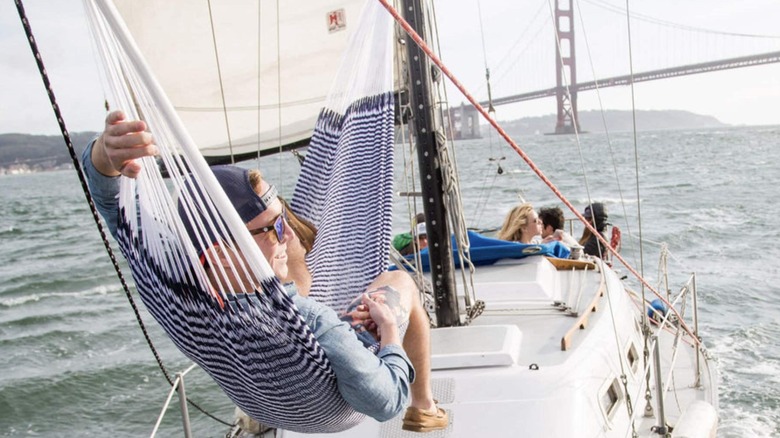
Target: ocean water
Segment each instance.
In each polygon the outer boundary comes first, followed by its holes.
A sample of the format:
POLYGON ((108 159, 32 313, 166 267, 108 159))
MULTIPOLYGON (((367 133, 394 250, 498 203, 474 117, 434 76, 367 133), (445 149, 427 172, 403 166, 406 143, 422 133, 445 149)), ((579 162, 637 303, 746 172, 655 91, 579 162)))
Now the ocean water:
MULTIPOLYGON (((701 335, 715 357, 721 376, 719 437, 780 437, 780 267, 780 191, 776 186, 780 171, 780 127, 750 127, 711 130, 638 133, 638 166, 631 134, 613 134, 610 145, 603 134, 586 134, 579 137, 532 136, 516 138, 522 147, 579 210, 591 199, 607 203, 611 222, 623 228, 624 256, 654 283, 658 281, 658 251, 661 241, 669 245, 671 269, 670 288, 676 291, 693 271, 697 276, 701 335), (637 219, 641 212, 644 256, 639 256, 637 219)), ((0 176, 0 402, 0 436, 144 436, 150 433, 167 397, 168 385, 148 345, 101 242, 74 171, 0 176)), ((464 209, 471 226, 486 228, 498 227, 505 212, 522 197, 540 207, 562 204, 511 150, 495 136, 456 143, 464 209)), ((195 370, 186 376, 187 394, 207 412, 227 422, 232 420, 232 405, 201 371, 195 370)), ((138 302, 150 338, 171 375, 188 365, 138 302)), ((295 165, 290 155, 262 159, 261 169, 289 195, 295 178, 288 177, 295 165)), ((190 411, 196 436, 223 436, 226 426, 191 407, 190 411)), ((182 436, 178 409, 175 405, 164 418, 158 436, 182 436)), ((396 214, 398 232, 408 225, 407 200, 399 199, 396 214)))

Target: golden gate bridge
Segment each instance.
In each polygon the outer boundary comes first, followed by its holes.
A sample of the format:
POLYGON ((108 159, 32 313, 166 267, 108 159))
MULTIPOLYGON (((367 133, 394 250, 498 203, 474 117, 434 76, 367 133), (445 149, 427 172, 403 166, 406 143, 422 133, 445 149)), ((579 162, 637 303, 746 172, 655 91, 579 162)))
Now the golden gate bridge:
MULTIPOLYGON (((488 99, 481 101, 480 105, 491 110, 498 106, 544 98, 556 97, 557 108, 554 134, 568 134, 580 132, 577 98, 579 92, 631 85, 637 83, 718 71, 756 66, 780 62, 780 50, 661 68, 591 80, 583 82, 577 82, 577 63, 574 24, 574 0, 555 0, 554 13, 556 86, 525 92, 517 93, 496 98, 490 97, 490 86, 488 82, 488 99)), ((449 115, 459 123, 455 138, 480 138, 479 117, 475 109, 468 106, 462 105, 449 109, 449 115)), ((655 19, 640 14, 639 18, 664 26, 686 28, 686 26, 655 19)), ((776 36, 748 35, 714 31, 709 32, 734 36, 780 39, 776 36)), ((605 2, 600 2, 602 6, 613 7, 605 2)))

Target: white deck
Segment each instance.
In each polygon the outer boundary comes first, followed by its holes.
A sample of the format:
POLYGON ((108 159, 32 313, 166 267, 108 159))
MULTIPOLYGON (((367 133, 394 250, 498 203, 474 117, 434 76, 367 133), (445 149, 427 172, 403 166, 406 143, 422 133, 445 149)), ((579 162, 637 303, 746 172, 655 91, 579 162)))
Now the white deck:
MULTIPOLYGON (((649 429, 660 421, 656 416, 645 417, 644 365, 642 358, 644 345, 640 331, 641 308, 634 303, 611 270, 605 276, 594 270, 558 270, 544 257, 531 257, 518 261, 507 261, 495 266, 479 268, 475 281, 477 299, 485 301, 486 311, 468 326, 433 330, 432 335, 433 394, 450 414, 450 426, 446 430, 427 433, 424 437, 564 437, 631 436, 632 425, 627 407, 629 397, 633 405, 633 426, 640 436, 657 436, 649 429), (623 374, 627 380, 628 395, 621 380, 623 374), (610 391, 617 400, 610 406, 610 391), (562 341, 570 331, 568 342, 562 341)), ((703 400, 689 414, 698 436, 709 436, 716 429, 717 383, 712 381, 706 360, 702 360, 701 386, 695 389, 695 348, 691 346, 689 337, 685 336, 678 341, 677 363, 672 383, 664 401, 667 424, 675 425, 683 410, 697 400, 703 400)), ((338 437, 421 437, 416 433, 402 431, 400 417, 383 424, 368 420, 338 437)), ((664 385, 669 380, 668 370, 673 354, 674 333, 661 332, 661 343, 664 385)), ((654 379, 651 380, 652 407, 658 413, 654 379)), ((278 436, 291 437, 301 435, 285 432, 278 436)))

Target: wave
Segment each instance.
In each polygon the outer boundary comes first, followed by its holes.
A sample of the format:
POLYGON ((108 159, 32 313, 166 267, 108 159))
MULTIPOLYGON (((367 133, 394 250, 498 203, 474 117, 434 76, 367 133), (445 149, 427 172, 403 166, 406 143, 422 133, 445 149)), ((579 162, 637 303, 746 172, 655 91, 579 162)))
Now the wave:
POLYGON ((597 197, 593 196, 590 201, 588 198, 579 198, 572 200, 570 199, 571 202, 576 205, 588 205, 589 202, 599 202, 608 206, 610 205, 633 204, 637 204, 637 198, 624 198, 622 199, 618 197, 597 197))
POLYGON ((20 235, 24 232, 19 228, 18 228, 13 225, 0 224, 0 236, 9 235, 20 235))
MULTIPOLYGON (((147 350, 139 350, 131 355, 118 358, 112 355, 104 355, 93 360, 68 363, 63 369, 39 369, 34 378, 18 377, 5 382, 0 400, 7 408, 0 410, 0 435, 23 436, 111 436, 130 437, 143 435, 160 413, 168 387, 154 361, 149 359, 147 350), (52 421, 46 416, 52 412, 61 415, 62 421, 52 421)), ((197 368, 186 376, 187 388, 208 411, 223 420, 229 420, 234 406, 205 373, 197 368)), ((201 436, 224 436, 224 426, 211 419, 192 414, 193 430, 201 431, 201 436)), ((181 421, 168 421, 169 413, 158 432, 158 436, 181 436, 181 421)), ((190 363, 169 359, 166 363, 173 370, 181 370, 190 363)))
POLYGON ((717 364, 722 378, 720 388, 721 423, 718 437, 773 437, 780 428, 780 414, 770 406, 776 406, 777 400, 774 390, 780 382, 780 358, 775 350, 767 348, 780 333, 780 324, 772 321, 752 325, 748 322, 742 323, 735 323, 733 331, 724 335, 716 335, 710 349, 717 358, 717 364), (764 409, 755 409, 762 405, 764 409), (762 381, 761 385, 755 384, 762 381))
POLYGON ((0 299, 0 307, 10 308, 20 306, 32 302, 37 302, 52 298, 79 298, 91 296, 105 296, 118 290, 116 286, 100 285, 93 288, 82 291, 72 292, 52 292, 36 293, 29 295, 11 298, 0 299))
POLYGON ((729 407, 722 407, 719 416, 720 422, 718 430, 718 437, 725 438, 740 438, 744 437, 765 438, 777 437, 776 432, 780 428, 777 419, 773 419, 769 416, 756 413, 755 408, 729 407))

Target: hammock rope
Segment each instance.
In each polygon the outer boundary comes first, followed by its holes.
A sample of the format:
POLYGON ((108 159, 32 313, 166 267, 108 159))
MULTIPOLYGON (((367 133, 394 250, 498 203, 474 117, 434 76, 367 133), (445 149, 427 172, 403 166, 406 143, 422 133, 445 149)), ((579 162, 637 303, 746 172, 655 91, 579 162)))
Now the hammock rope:
MULTIPOLYGON (((364 418, 340 396, 334 370, 290 297, 280 283, 184 127, 110 4, 99 2, 90 11, 103 48, 102 55, 112 74, 112 87, 120 103, 114 107, 127 108, 130 119, 143 117, 155 138, 172 190, 166 186, 155 160, 149 157, 140 160, 144 169, 136 179, 120 178, 119 213, 116 236, 146 307, 176 345, 188 357, 206 371, 241 410, 265 425, 306 433, 338 432, 352 427, 364 418), (214 243, 232 259, 228 268, 211 270, 212 282, 200 260, 200 253, 214 251, 214 243), (229 289, 232 274, 246 278, 241 294, 229 289)), ((393 167, 392 21, 376 2, 368 2, 350 41, 337 78, 317 122, 293 201, 294 210, 320 227, 308 263, 313 275, 311 296, 339 311, 386 268, 390 244, 393 167)))
MULTIPOLYGON (((122 288, 129 303, 146 342, 150 349, 166 381, 172 386, 174 384, 146 328, 137 305, 131 293, 124 275, 113 251, 106 232, 103 226, 91 195, 88 188, 87 183, 65 122, 60 110, 44 64, 42 56, 37 46, 22 0, 15 0, 18 12, 45 88, 67 149, 84 194, 102 241, 122 288)), ((193 401, 188 396, 187 400, 190 405, 202 413, 218 422, 228 426, 232 424, 215 416, 193 401)))

